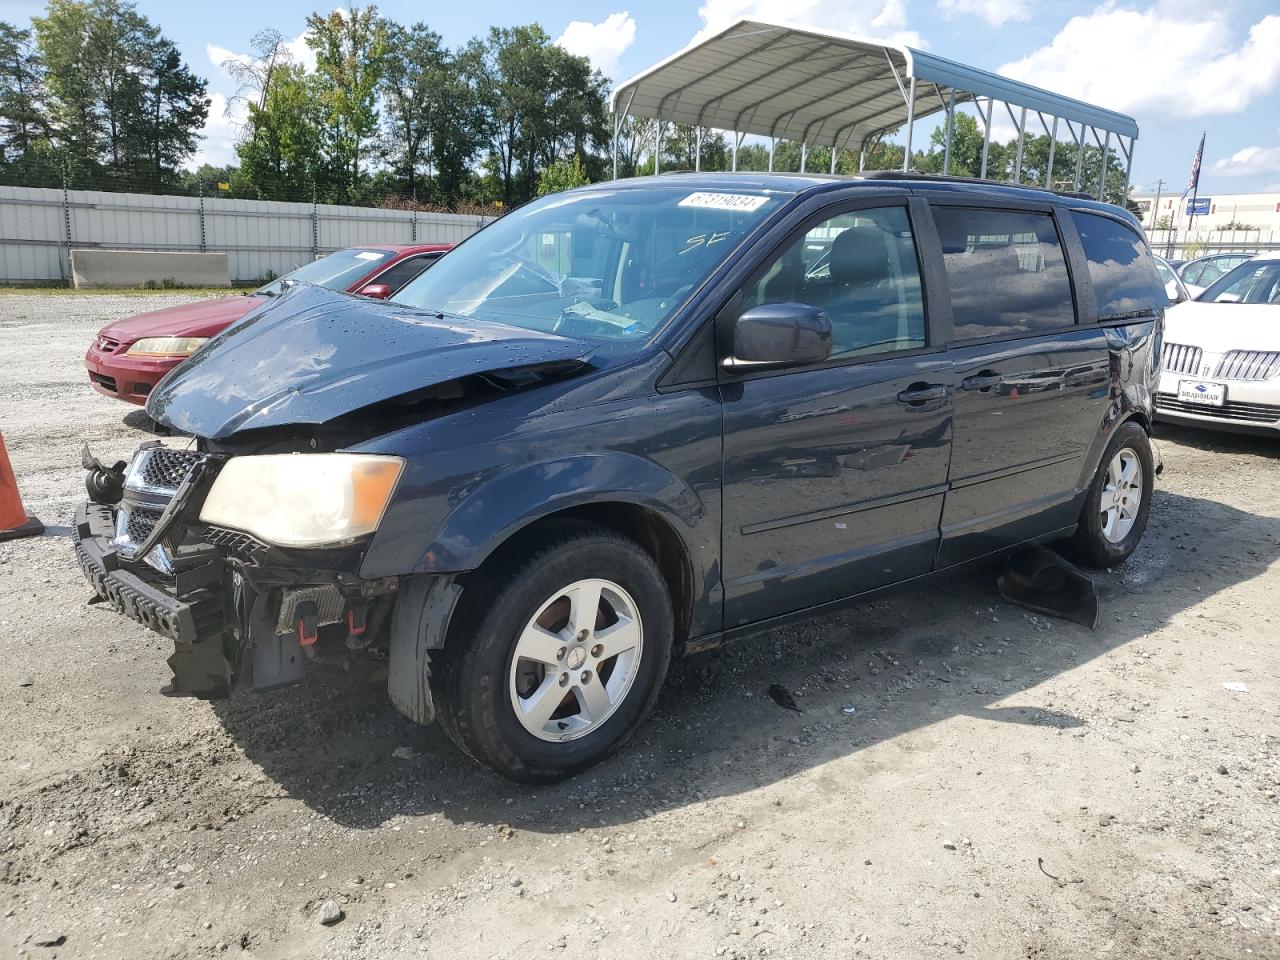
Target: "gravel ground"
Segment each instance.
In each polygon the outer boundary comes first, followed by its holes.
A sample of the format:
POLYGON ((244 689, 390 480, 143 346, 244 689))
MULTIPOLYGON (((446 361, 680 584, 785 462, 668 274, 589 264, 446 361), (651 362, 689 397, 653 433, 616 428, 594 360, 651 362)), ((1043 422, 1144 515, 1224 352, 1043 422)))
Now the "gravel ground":
POLYGON ((101 322, 182 298, 0 296, 0 422, 27 506, 50 526, 46 537, 0 545, 0 949, 2 957, 191 958, 789 957, 893 958, 1280 957, 1280 476, 1280 441, 1162 430, 1165 465, 1145 542, 1127 566, 1098 576, 1103 615, 1094 633, 1000 603, 989 571, 677 663, 655 715, 619 757, 557 788, 521 789, 459 759, 435 728, 417 729, 388 707, 376 665, 354 675, 321 668, 297 688, 214 703, 161 697, 168 643, 86 599, 90 595, 71 557, 68 526, 81 491, 79 445, 124 458, 144 435, 145 418, 89 389, 79 358, 101 322), (763 693, 774 682, 790 688, 803 712, 783 711, 763 693))

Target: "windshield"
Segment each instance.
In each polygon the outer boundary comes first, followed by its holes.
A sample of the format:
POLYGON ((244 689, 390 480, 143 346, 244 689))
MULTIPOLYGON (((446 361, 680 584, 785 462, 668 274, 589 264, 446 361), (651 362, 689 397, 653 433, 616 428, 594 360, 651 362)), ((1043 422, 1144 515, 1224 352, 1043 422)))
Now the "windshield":
POLYGON ((606 188, 553 195, 520 208, 485 228, 395 295, 392 300, 411 306, 604 342, 643 342, 662 326, 755 225, 790 196, 751 189, 728 191, 701 190, 657 180, 642 187, 606 188))
POLYGON ((1214 282, 1197 299, 1202 302, 1227 303, 1280 304, 1280 260, 1246 262, 1237 267, 1214 282))
POLYGON ((371 271, 374 267, 391 259, 393 252, 385 250, 356 248, 336 252, 301 266, 281 277, 268 283, 255 291, 257 295, 273 296, 281 292, 288 284, 296 282, 313 284, 333 290, 344 290, 371 271))

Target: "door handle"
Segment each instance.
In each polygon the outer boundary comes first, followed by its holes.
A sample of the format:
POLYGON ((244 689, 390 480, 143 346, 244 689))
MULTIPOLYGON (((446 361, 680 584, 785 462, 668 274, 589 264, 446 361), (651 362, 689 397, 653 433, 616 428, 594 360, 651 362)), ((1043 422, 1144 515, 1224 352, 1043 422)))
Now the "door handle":
POLYGON ((907 389, 897 394, 898 401, 904 404, 917 406, 927 403, 946 399, 949 391, 945 385, 937 384, 918 383, 912 385, 907 389))
POLYGON ((976 375, 965 378, 961 381, 962 388, 966 390, 975 390, 985 392, 1003 382, 1003 376, 990 371, 984 371, 976 375))

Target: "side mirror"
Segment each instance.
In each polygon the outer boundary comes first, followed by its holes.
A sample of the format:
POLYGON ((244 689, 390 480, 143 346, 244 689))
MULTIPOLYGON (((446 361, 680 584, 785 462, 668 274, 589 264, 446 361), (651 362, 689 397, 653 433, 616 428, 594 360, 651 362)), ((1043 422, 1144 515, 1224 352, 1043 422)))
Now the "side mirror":
POLYGON ((826 312, 814 306, 793 302, 762 304, 747 310, 739 316, 734 327, 733 354, 724 360, 723 365, 728 370, 744 370, 804 365, 824 361, 830 356, 832 345, 832 328, 830 319, 826 312))
POLYGON ((363 296, 374 299, 383 300, 388 299, 392 293, 390 285, 374 283, 375 284, 369 284, 360 289, 359 293, 363 296))
POLYGON ((1172 305, 1185 301, 1187 299, 1182 292, 1182 290, 1176 282, 1172 280, 1165 284, 1166 294, 1169 304, 1172 305))

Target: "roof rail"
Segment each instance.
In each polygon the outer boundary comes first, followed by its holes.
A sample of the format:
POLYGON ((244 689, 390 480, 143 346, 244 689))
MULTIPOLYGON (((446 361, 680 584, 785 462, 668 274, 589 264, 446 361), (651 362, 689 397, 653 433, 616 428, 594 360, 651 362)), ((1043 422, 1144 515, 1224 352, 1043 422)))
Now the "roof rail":
POLYGON ((912 172, 904 172, 896 170, 861 171, 856 177, 864 179, 907 180, 923 180, 952 183, 960 183, 1006 187, 1015 187, 1049 193, 1059 196, 1076 199, 1097 200, 1093 195, 1081 191, 1059 190, 1035 184, 1011 183, 985 178, 912 172))

